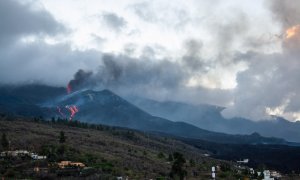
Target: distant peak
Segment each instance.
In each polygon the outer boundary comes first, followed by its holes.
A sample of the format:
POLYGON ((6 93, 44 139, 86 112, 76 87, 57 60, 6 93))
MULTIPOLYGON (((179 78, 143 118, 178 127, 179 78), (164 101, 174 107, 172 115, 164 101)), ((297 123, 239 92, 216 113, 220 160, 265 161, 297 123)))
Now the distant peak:
POLYGON ((261 135, 259 133, 255 132, 250 135, 252 136, 261 137, 261 135))

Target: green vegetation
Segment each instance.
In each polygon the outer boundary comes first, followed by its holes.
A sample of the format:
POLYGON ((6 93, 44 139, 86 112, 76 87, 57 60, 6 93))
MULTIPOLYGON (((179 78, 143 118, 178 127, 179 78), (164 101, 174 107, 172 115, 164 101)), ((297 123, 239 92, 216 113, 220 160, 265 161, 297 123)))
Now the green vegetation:
POLYGON ((59 141, 61 143, 65 143, 66 139, 64 131, 62 131, 60 132, 59 141))
POLYGON ((5 133, 2 133, 1 142, 2 148, 3 150, 7 150, 9 146, 9 142, 5 133))
POLYGON ((165 159, 165 157, 164 153, 160 152, 159 152, 157 156, 159 159, 165 159))
POLYGON ((184 157, 183 158, 183 154, 176 152, 173 155, 175 160, 174 160, 170 174, 171 177, 175 179, 178 179, 183 180, 186 175, 187 175, 187 171, 183 167, 186 161, 184 157))
POLYGON ((124 128, 111 127, 103 125, 95 125, 61 119, 52 118, 51 121, 46 121, 39 117, 31 119, 17 119, 6 116, 0 116, 0 132, 6 132, 2 134, 1 143, 5 139, 11 142, 11 150, 15 150, 22 149, 37 153, 43 156, 47 156, 46 160, 32 160, 29 156, 19 157, 10 157, 0 158, 0 177, 15 179, 27 178, 28 179, 55 179, 63 177, 88 177, 91 179, 113 179, 119 176, 125 177, 127 176, 131 179, 192 179, 209 179, 211 167, 219 165, 220 169, 217 173, 218 179, 234 179, 239 175, 243 177, 250 177, 237 171, 231 163, 202 156, 205 152, 176 140, 170 138, 166 138, 124 128), (59 168, 58 163, 61 161, 69 161, 82 163, 87 167, 81 168, 70 166, 64 169, 59 168), (36 170, 38 166, 39 171, 36 170))

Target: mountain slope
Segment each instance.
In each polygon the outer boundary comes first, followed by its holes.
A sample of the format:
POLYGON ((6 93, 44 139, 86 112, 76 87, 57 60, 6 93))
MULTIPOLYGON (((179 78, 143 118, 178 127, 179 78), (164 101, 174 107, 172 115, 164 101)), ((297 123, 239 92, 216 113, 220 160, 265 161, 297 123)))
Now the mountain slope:
POLYGON ((135 106, 112 92, 108 90, 98 91, 87 90, 76 92, 61 99, 55 106, 60 106, 62 107, 74 104, 78 107, 79 111, 74 117, 86 122, 125 127, 146 131, 155 131, 162 132, 178 136, 192 138, 197 138, 216 142, 227 143, 241 143, 250 144, 263 143, 282 144, 286 143, 283 139, 269 138, 264 138, 257 134, 247 135, 230 135, 222 133, 213 132, 202 129, 184 122, 175 122, 158 117, 153 116, 135 106))
MULTIPOLYGON (((205 130, 184 122, 175 122, 162 118, 153 116, 108 90, 97 91, 87 90, 76 91, 70 94, 65 94, 64 90, 65 89, 45 86, 31 86, 16 88, 9 91, 1 90, 0 101, 0 106, 5 107, 1 110, 5 113, 9 113, 18 115, 33 116, 42 116, 50 119, 51 117, 70 118, 72 113, 73 118, 90 123, 101 124, 124 127, 146 131, 160 132, 178 136, 205 140, 222 143, 230 143, 253 144, 261 143, 272 144, 286 144, 287 142, 282 139, 270 138, 264 138, 257 134, 247 135, 231 135, 209 131, 205 130), (76 112, 71 107, 76 108, 76 112), (21 109, 25 111, 19 111, 18 109, 21 109), (39 87, 42 90, 39 92, 39 87), (49 97, 47 94, 49 91, 49 97)), ((214 125, 218 125, 216 121, 214 125)))
POLYGON ((300 135, 299 131, 300 127, 300 122, 291 122, 279 117, 275 117, 271 120, 264 120, 257 122, 252 121, 248 119, 242 118, 237 118, 227 119, 222 116, 221 112, 224 108, 215 106, 202 104, 203 105, 193 105, 182 103, 169 101, 165 102, 160 102, 152 100, 141 98, 133 97, 128 98, 131 102, 137 106, 153 115, 172 120, 177 121, 182 121, 196 126, 207 130, 220 132, 232 134, 250 134, 256 132, 264 136, 270 137, 274 137, 283 138, 295 142, 300 142, 300 135))

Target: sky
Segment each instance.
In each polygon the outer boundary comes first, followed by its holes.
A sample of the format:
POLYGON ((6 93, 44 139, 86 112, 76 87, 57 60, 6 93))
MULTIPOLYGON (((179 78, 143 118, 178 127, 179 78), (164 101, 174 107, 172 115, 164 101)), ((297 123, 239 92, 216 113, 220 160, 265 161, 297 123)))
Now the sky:
POLYGON ((300 86, 298 82, 300 75, 299 59, 300 55, 300 1, 286 0, 210 0, 175 0, 171 2, 164 0, 129 0, 115 1, 93 0, 5 0, 0 2, 0 84, 17 84, 40 83, 57 86, 66 86, 70 80, 79 88, 110 89, 123 96, 140 96, 162 101, 166 100, 179 101, 194 104, 210 104, 227 107, 223 112, 224 117, 240 117, 249 118, 255 121, 270 119, 271 115, 282 116, 291 121, 300 120, 300 86))

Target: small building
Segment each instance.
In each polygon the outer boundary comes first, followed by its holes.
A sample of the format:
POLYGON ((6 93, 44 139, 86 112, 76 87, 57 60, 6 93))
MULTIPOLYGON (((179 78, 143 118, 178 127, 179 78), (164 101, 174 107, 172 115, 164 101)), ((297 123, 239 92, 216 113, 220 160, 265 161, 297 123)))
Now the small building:
POLYGON ((271 174, 269 170, 265 170, 263 171, 264 177, 264 179, 262 180, 274 180, 274 178, 271 178, 271 174))
POLYGON ((255 174, 255 172, 253 168, 249 168, 250 174, 253 174, 251 175, 255 174))
POLYGON ((36 173, 48 173, 49 171, 49 169, 44 167, 37 167, 39 166, 35 167, 34 166, 33 171, 36 173))
POLYGON ((249 161, 249 159, 244 159, 240 161, 237 161, 237 163, 247 164, 249 161))
POLYGON ((85 164, 84 164, 80 162, 65 161, 60 161, 62 162, 57 163, 60 169, 61 168, 62 169, 66 167, 73 167, 71 166, 83 168, 86 167, 85 164))
POLYGON ((30 157, 34 160, 40 160, 47 159, 47 157, 45 156, 41 156, 35 153, 30 153, 30 157))
POLYGON ((271 177, 275 178, 279 179, 277 178, 282 178, 282 176, 279 172, 275 171, 270 171, 270 173, 271 177))

